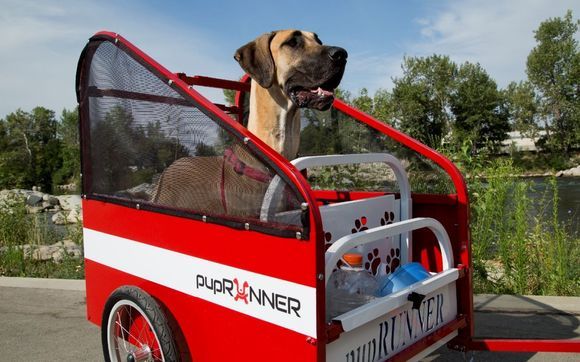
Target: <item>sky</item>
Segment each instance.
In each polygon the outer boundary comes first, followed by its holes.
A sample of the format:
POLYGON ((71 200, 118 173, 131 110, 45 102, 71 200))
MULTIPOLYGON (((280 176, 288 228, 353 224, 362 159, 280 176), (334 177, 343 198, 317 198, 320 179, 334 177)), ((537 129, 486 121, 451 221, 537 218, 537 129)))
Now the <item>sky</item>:
MULTIPOLYGON (((0 119, 20 108, 27 112, 38 105, 54 110, 59 115, 63 108, 70 109, 76 106, 74 82, 78 58, 88 39, 98 30, 109 30, 120 34, 171 71, 237 80, 243 73, 233 58, 236 49, 263 33, 278 29, 294 28, 316 32, 325 44, 340 46, 348 50, 349 56, 341 87, 355 94, 364 87, 372 94, 379 88, 392 89, 392 79, 402 75, 401 63, 404 56, 449 55, 457 64, 467 61, 480 63, 502 88, 512 81, 524 80, 526 57, 535 45, 534 32, 541 22, 551 17, 563 17, 568 9, 573 11, 575 19, 580 18, 580 0, 442 0, 438 1, 416 0, 385 1, 339 0, 330 1, 294 0, 288 2, 274 1, 242 1, 100 0, 96 1, 72 0, 49 1, 37 0, 0 0, 0 119)), ((207 96, 214 101, 223 101, 220 93, 210 91, 207 96)))

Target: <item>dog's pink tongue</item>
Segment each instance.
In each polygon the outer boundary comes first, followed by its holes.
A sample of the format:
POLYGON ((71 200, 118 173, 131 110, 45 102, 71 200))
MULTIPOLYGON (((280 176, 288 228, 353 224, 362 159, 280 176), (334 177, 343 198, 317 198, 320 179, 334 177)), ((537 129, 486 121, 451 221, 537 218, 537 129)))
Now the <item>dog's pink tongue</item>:
POLYGON ((318 89, 314 89, 310 90, 311 93, 315 93, 322 96, 333 96, 334 93, 332 91, 328 91, 323 89, 320 87, 316 88, 318 89))

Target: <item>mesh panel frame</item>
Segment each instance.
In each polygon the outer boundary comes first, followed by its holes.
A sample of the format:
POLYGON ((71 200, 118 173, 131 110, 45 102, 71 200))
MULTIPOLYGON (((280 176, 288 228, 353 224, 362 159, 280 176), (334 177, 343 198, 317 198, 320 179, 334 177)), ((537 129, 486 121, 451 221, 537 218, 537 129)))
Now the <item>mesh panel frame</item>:
POLYGON ((243 137, 181 89, 172 85, 168 78, 122 44, 103 36, 93 37, 81 55, 77 77, 77 94, 80 104, 83 157, 83 193, 87 197, 134 207, 138 204, 140 208, 223 224, 237 228, 245 228, 249 222, 254 230, 294 238, 298 230, 308 238, 307 217, 287 218, 263 221, 259 219, 264 196, 269 181, 278 174, 286 184, 282 203, 276 206, 279 214, 300 213, 300 205, 304 200, 296 188, 277 167, 250 144, 240 141, 243 137), (234 158, 225 156, 234 153, 234 158))

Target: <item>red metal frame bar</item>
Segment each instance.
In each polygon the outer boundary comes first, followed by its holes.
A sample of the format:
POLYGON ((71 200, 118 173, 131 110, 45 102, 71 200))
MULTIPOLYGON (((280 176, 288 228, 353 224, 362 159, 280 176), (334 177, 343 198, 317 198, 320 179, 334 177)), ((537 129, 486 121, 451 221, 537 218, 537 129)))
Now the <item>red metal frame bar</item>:
POLYGON ((528 339, 473 339, 469 344, 469 349, 474 350, 482 350, 500 352, 500 351, 509 352, 561 352, 580 353, 580 340, 550 340, 528 339))
POLYGON ((225 89, 233 90, 237 91, 250 92, 250 85, 242 82, 221 79, 203 76, 188 76, 184 73, 176 73, 179 79, 183 81, 189 85, 193 85, 209 87, 225 89))
POLYGON ((248 91, 240 91, 236 92, 234 105, 239 108, 238 118, 238 122, 241 124, 243 123, 243 119, 244 103, 246 95, 246 93, 250 91, 251 87, 251 79, 248 74, 245 74, 240 80, 240 82, 247 85, 248 87, 248 91))

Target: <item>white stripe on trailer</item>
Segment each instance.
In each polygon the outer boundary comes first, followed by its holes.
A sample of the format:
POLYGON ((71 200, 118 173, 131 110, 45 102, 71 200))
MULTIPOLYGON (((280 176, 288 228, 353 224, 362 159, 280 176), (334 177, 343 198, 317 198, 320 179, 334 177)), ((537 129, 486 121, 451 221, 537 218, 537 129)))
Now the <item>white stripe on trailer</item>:
POLYGON ((294 331, 312 337, 316 337, 316 289, 311 287, 198 258, 136 241, 85 228, 83 228, 85 258, 138 277, 253 317, 294 331))

